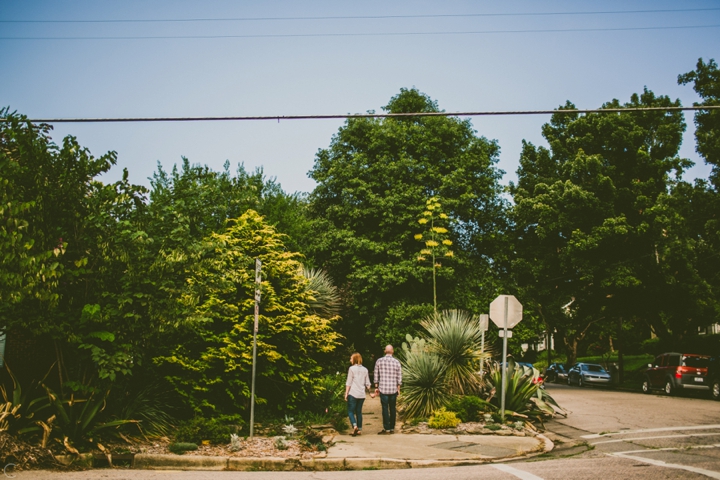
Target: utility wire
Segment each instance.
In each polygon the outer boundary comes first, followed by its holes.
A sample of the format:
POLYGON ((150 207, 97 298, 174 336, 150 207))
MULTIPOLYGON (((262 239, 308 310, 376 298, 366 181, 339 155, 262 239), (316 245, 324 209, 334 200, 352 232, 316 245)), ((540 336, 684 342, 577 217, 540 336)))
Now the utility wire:
POLYGON ((366 37, 389 36, 425 36, 491 34, 530 33, 588 32, 621 31, 666 30, 714 28, 720 27, 720 23, 710 25, 665 26, 653 27, 633 27, 549 29, 503 30, 471 31, 412 32, 370 33, 321 33, 299 34, 258 34, 236 35, 174 35, 152 36, 83 36, 79 37, 57 36, 33 37, 0 37, 0 40, 140 40, 163 39, 219 39, 242 38, 287 38, 310 37, 366 37))
POLYGON ((511 17, 597 15, 632 14, 670 13, 716 11, 720 8, 696 8, 694 9, 674 9, 640 10, 595 11, 551 12, 505 13, 481 13, 394 15, 335 16, 280 17, 248 17, 226 18, 200 18, 178 19, 100 19, 78 20, 0 20, 0 23, 152 23, 209 22, 258 21, 302 21, 313 20, 398 19, 433 18, 459 18, 482 17, 511 17))
MULTIPOLYGON (((696 105, 684 107, 639 107, 617 108, 587 109, 530 110, 518 111, 481 111, 459 112, 430 112, 396 113, 337 114, 319 115, 253 116, 158 117, 97 118, 46 118, 28 119, 27 121, 35 123, 121 123, 144 122, 183 122, 206 121, 252 121, 309 120, 340 119, 379 118, 434 117, 447 117, 502 116, 573 114, 604 113, 649 112, 665 112, 711 110, 720 110, 720 105, 696 105)), ((0 118, 0 121, 7 121, 7 118, 0 118)))

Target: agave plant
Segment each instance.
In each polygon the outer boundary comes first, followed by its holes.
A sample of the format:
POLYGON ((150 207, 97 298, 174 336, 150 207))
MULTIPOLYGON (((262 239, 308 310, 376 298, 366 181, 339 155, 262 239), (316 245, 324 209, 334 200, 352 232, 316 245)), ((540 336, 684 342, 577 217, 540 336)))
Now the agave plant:
POLYGON ((341 298, 329 275, 325 271, 318 269, 310 269, 303 267, 302 274, 308 281, 307 289, 310 294, 310 308, 318 315, 322 317, 329 318, 333 317, 339 314, 341 303, 341 298))
POLYGON ((445 381, 446 367, 442 359, 436 354, 420 349, 407 350, 402 360, 403 368, 403 388, 400 400, 405 418, 425 418, 430 416, 432 412, 446 406, 451 398, 445 381))
POLYGON ((477 373, 480 369, 480 363, 490 357, 488 353, 481 353, 481 331, 478 318, 466 312, 459 310, 445 310, 438 314, 433 314, 421 323, 429 335, 429 351, 435 353, 446 366, 445 379, 450 394, 461 395, 470 394, 479 391, 481 384, 480 378, 477 373))
MULTIPOLYGON (((541 389, 539 384, 533 384, 532 377, 521 366, 516 364, 513 360, 509 360, 507 367, 505 410, 507 415, 525 418, 531 417, 542 422, 542 417, 552 417, 556 413, 565 414, 563 410, 548 393, 541 389)), ((486 385, 491 393, 489 402, 499 408, 501 401, 502 375, 502 369, 498 366, 491 370, 485 378, 486 385)))

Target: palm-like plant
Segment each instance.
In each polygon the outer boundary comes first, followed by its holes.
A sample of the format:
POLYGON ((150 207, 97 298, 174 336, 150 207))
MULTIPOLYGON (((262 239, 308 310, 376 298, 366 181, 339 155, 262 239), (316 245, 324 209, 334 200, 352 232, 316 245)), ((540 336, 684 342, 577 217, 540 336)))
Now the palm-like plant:
POLYGON ((401 402, 405 418, 427 418, 436 410, 447 405, 450 397, 445 380, 446 367, 442 359, 437 355, 422 349, 413 349, 405 352, 402 360, 403 366, 403 388, 401 402))
POLYGON ((446 310, 428 317, 421 324, 429 334, 429 351, 437 355, 446 366, 445 379, 450 393, 463 395, 477 392, 481 386, 480 378, 478 374, 480 363, 488 359, 490 354, 481 352, 481 339, 482 333, 478 318, 466 312, 459 310, 446 310))
POLYGON ((341 298, 329 275, 325 271, 318 269, 310 269, 303 267, 302 272, 303 276, 308 280, 307 289, 310 295, 309 306, 318 315, 325 318, 330 318, 340 314, 341 298))
MULTIPOLYGON (((561 414, 565 412, 548 393, 532 382, 533 375, 528 373, 511 359, 508 363, 507 371, 505 405, 506 414, 513 416, 530 417, 540 420, 544 417, 552 417, 556 412, 561 414)), ((502 386, 502 368, 498 366, 490 371, 485 379, 486 385, 491 392, 490 403, 500 408, 500 390, 502 386)))

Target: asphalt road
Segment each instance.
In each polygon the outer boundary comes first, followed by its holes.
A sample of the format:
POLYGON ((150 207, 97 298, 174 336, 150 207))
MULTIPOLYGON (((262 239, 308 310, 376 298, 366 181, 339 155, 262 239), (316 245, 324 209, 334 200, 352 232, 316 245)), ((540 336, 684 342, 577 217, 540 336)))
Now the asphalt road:
POLYGON ((100 470, 64 473, 50 472, 21 472, 14 475, 18 480, 45 479, 75 480, 103 479, 114 480, 267 480, 271 479, 288 480, 312 479, 316 480, 365 479, 389 480, 486 479, 494 480, 583 479, 691 479, 720 478, 720 404, 701 395, 670 397, 592 388, 569 387, 564 385, 548 385, 547 389, 570 413, 567 418, 559 418, 548 423, 547 428, 556 443, 556 450, 543 457, 501 464, 434 469, 327 472, 187 472, 122 470, 100 470))

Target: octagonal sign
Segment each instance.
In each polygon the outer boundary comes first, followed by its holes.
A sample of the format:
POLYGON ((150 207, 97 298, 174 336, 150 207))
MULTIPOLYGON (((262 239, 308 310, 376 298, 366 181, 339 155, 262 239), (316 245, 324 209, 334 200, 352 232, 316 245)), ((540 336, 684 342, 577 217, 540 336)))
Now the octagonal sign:
POLYGON ((517 325, 522 319, 522 314, 523 308, 521 303, 512 295, 500 295, 490 303, 490 319, 501 329, 506 328, 510 329, 517 325), (504 325, 505 317, 505 310, 507 304, 507 325, 504 325))

